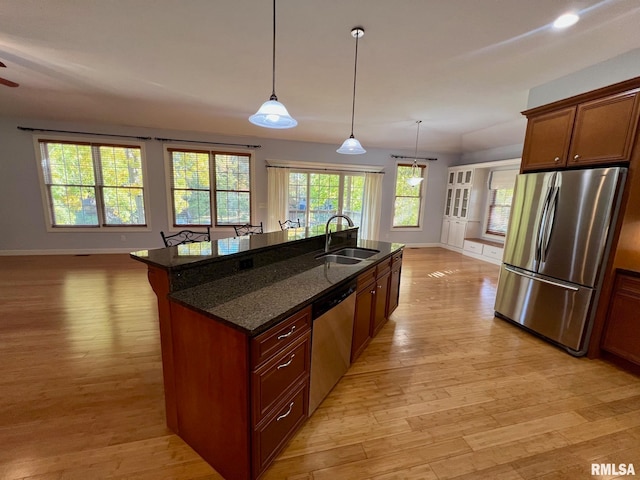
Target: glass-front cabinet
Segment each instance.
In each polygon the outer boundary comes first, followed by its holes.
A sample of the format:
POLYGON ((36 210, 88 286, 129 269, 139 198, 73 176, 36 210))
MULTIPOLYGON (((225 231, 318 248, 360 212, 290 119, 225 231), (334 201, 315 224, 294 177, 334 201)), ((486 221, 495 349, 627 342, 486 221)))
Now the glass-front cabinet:
POLYGON ((445 204, 445 208, 444 217, 448 217, 452 216, 453 198, 453 194, 454 188, 452 187, 447 187, 446 197, 445 204))

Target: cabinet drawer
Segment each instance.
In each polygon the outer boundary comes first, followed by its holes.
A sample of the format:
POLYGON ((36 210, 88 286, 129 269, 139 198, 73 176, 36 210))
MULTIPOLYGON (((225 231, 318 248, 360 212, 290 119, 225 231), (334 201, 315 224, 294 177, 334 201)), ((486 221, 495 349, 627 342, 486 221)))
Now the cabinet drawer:
POLYGON ((466 251, 472 252, 481 255, 483 251, 483 244, 476 242, 468 240, 464 241, 463 249, 466 251))
POLYGON ((489 245, 484 245, 483 247, 482 254, 485 256, 493 259, 502 260, 503 254, 503 248, 489 245))
POLYGON ((380 275, 384 275, 389 269, 390 271, 392 258, 390 257, 389 257, 377 264, 376 269, 376 277, 379 277, 380 275))
POLYGON ((251 340, 251 351, 252 365, 254 368, 282 349, 285 348, 305 333, 310 330, 311 322, 311 307, 307 307, 260 335, 251 340))
POLYGON ((402 251, 394 253, 391 260, 391 267, 394 268, 398 268, 402 261, 403 252, 402 251))
POLYGON ((358 276, 357 281, 357 291, 359 292, 363 290, 368 287, 371 283, 375 281, 376 275, 376 269, 377 268, 373 267, 358 276))
POLYGON ((307 418, 308 407, 308 382, 305 382, 289 396, 286 401, 279 405, 268 419, 254 431, 253 459, 255 473, 261 472, 278 453, 295 432, 301 423, 307 418))
POLYGON ((288 348, 274 357, 252 373, 253 416, 254 424, 259 423, 276 403, 285 394, 297 383, 304 378, 308 378, 310 362, 310 332, 308 332, 288 348))

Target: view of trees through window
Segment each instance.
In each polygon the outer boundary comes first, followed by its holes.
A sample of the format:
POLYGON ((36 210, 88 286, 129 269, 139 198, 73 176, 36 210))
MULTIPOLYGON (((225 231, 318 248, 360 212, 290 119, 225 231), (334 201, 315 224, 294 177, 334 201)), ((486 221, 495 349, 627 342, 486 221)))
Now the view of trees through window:
POLYGON ((238 225, 250 223, 251 213, 250 170, 250 155, 220 152, 170 149, 171 159, 171 189, 174 225, 183 226, 212 225, 212 211, 215 211, 215 225, 238 225), (214 192, 211 191, 211 185, 215 185, 214 192))
POLYGON ((52 227, 141 226, 146 225, 142 171, 142 155, 140 147, 89 143, 81 143, 40 140, 40 144, 44 182, 46 186, 52 227))
POLYGON ((357 226, 361 225, 362 205, 364 185, 364 174, 338 172, 332 173, 293 171, 289 175, 289 220, 299 220, 303 226, 311 226, 325 223, 332 215, 340 213, 349 216, 357 226))
MULTIPOLYGON (((419 222, 422 204, 422 182, 415 186, 409 185, 408 179, 412 177, 412 165, 398 165, 397 170, 395 192, 393 227, 420 227, 419 222)), ((419 168, 420 175, 424 177, 424 167, 419 168)))
POLYGON ((514 188, 503 189, 497 189, 489 190, 489 209, 486 233, 494 235, 505 236, 507 230, 514 188))

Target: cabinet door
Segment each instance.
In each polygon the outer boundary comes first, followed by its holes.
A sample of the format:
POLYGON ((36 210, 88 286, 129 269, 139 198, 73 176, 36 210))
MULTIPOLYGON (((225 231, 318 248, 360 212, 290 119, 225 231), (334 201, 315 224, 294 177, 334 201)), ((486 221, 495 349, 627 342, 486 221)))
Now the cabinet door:
POLYGON ((451 169, 448 173, 448 185, 453 185, 455 182, 455 171, 451 171, 451 169))
POLYGON ((635 90, 578 105, 574 129, 568 161, 568 165, 588 165, 629 160, 632 146, 638 122, 639 103, 638 98, 638 90, 635 90))
POLYGON ((460 184, 464 183, 464 172, 461 170, 456 172, 456 181, 455 179, 456 184, 460 184))
POLYGON ((356 303, 351 354, 351 362, 355 361, 365 348, 369 342, 371 337, 370 332, 370 328, 375 288, 376 283, 370 283, 357 294, 356 299, 356 303))
POLYGON ((452 187, 448 187, 447 189, 445 203, 445 210, 444 215, 448 217, 449 215, 451 217, 453 204, 452 205, 453 200, 453 196, 454 188, 452 187))
POLYGON ((560 167, 566 165, 573 125, 576 111, 576 107, 571 107, 554 112, 530 117, 528 121, 522 157, 522 171, 560 167))
POLYGON ((391 272, 388 270, 378 278, 375 287, 375 305, 372 317, 371 330, 371 337, 375 336, 385 323, 387 319, 386 315, 387 313, 387 304, 389 289, 389 284, 391 276, 391 272))
POLYGON ((461 210, 462 188, 456 188, 454 192, 454 200, 453 205, 452 216, 458 218, 460 215, 461 210))
POLYGON ((461 195, 461 203, 459 219, 460 218, 466 219, 468 216, 470 196, 471 187, 466 187, 461 189, 462 190, 461 195))
POLYGON ((391 277, 389 283, 389 289, 387 305, 387 319, 397 307, 399 303, 399 291, 400 287, 401 267, 401 261, 392 268, 391 277))
POLYGON ((440 242, 443 244, 448 244, 450 226, 451 220, 447 219, 444 219, 442 224, 441 237, 440 242))
POLYGON ((462 221, 451 221, 449 232, 448 244, 455 247, 459 248, 463 248, 464 240, 465 236, 466 222, 462 221))
POLYGON ((640 365, 640 318, 638 314, 640 310, 640 277, 631 276, 618 273, 615 280, 614 289, 610 306, 602 344, 603 349, 634 363, 640 365))

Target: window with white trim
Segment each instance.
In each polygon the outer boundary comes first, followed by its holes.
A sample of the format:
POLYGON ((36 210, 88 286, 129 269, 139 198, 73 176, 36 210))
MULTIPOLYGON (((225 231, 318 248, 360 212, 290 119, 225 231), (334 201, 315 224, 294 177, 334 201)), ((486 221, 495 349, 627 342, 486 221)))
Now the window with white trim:
POLYGON ((515 180, 518 170, 495 170, 490 173, 487 218, 485 234, 503 237, 506 235, 514 190, 515 180))
MULTIPOLYGON (((392 226, 395 228, 420 227, 420 222, 423 205, 423 186, 424 180, 414 186, 409 183, 409 179, 413 177, 414 167, 410 164, 398 164, 396 171, 396 183, 395 188, 393 221, 392 226)), ((422 165, 418 165, 417 171, 420 178, 425 178, 426 166, 422 165)))
POLYGON ((39 151, 46 202, 48 206, 49 221, 52 228, 79 228, 136 227, 146 226, 146 216, 143 175, 143 150, 140 144, 117 144, 94 142, 45 139, 38 139, 39 151))
MULTIPOLYGON (((302 226, 311 226, 325 223, 333 214, 343 214, 349 216, 353 221, 355 225, 361 225, 362 205, 364 186, 364 174, 356 172, 330 172, 297 170, 293 169, 289 174, 288 214, 290 219, 294 221, 299 219, 302 226)), ((341 223, 342 219, 338 218, 336 223, 341 223)))
POLYGON ((171 201, 173 226, 230 226, 251 223, 251 154, 247 153, 169 148, 171 201))

